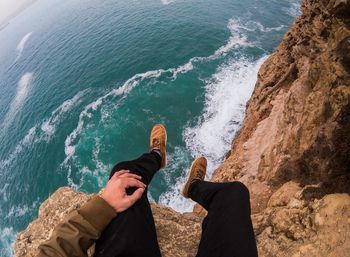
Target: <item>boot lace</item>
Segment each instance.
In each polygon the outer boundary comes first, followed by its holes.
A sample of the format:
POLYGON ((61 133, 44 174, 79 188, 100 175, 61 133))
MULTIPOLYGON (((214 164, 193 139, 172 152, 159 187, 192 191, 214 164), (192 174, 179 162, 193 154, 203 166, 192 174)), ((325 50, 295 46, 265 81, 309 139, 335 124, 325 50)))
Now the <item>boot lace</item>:
POLYGON ((160 148, 160 140, 158 138, 154 138, 152 141, 152 148, 160 148))

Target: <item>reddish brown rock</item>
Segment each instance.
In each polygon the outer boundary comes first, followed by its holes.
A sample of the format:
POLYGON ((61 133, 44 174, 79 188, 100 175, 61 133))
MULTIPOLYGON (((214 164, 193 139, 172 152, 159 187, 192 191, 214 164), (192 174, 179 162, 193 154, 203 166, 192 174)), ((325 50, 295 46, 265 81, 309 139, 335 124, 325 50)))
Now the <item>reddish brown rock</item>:
POLYGON ((323 194, 338 192, 350 192, 350 75, 349 71, 350 49, 350 31, 348 27, 350 9, 348 1, 309 1, 304 1, 302 8, 303 13, 294 23, 276 50, 261 67, 255 89, 247 106, 246 115, 243 127, 233 143, 230 156, 214 174, 213 181, 223 181, 240 180, 247 184, 251 191, 253 211, 257 213, 264 210, 273 192, 286 182, 291 180, 299 182, 305 185, 309 184, 320 183, 323 194))

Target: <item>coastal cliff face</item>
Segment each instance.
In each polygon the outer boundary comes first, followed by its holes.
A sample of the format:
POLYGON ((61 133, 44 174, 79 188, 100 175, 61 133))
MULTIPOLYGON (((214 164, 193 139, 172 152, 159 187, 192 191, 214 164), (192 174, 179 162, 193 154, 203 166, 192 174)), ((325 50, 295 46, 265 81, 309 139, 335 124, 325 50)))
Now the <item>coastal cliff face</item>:
MULTIPOLYGON (((212 181, 227 181, 240 180, 250 188, 254 225, 260 256, 347 256, 350 251, 350 61, 350 0, 304 0, 302 7, 302 14, 294 23, 276 50, 261 67, 255 89, 246 109, 246 115, 242 129, 233 142, 230 154, 223 164, 215 171, 212 181)), ((197 206, 194 213, 180 214, 168 208, 154 204, 152 208, 155 218, 160 245, 163 256, 195 256, 200 234, 200 227, 203 211, 197 206)), ((15 256, 34 256, 38 245, 49 236, 52 229, 68 212, 80 206, 90 197, 67 188, 61 188, 42 204, 39 211, 39 217, 29 225, 27 229, 18 235, 15 247, 15 256)))
POLYGON ((276 50, 262 66, 259 72, 256 87, 248 104, 243 127, 233 143, 230 156, 213 176, 213 181, 224 181, 241 180, 250 187, 254 214, 266 209, 270 195, 290 179, 305 185, 315 185, 318 197, 333 192, 350 192, 349 182, 350 168, 350 33, 350 1, 316 1, 306 0, 302 6, 302 14, 294 23, 276 50))

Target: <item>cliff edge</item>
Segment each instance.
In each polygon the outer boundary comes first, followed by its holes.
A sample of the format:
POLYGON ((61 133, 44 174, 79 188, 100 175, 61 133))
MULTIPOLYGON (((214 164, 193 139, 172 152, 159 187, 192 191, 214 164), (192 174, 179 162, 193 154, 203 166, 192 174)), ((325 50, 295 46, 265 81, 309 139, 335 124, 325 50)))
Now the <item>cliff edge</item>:
MULTIPOLYGON (((350 48, 350 0, 304 0, 302 7, 302 15, 297 18, 275 51, 265 62, 260 69, 255 89, 247 105, 246 114, 243 126, 233 142, 229 156, 213 175, 212 181, 227 181, 240 180, 250 188, 254 227, 260 256, 335 256, 347 256, 350 251, 350 48)), ((154 214, 160 246, 164 257, 181 256, 195 256, 198 243, 203 210, 197 205, 193 213, 180 214, 166 207, 153 204, 152 209, 154 214)), ((15 246, 16 257, 35 256, 37 246, 50 235, 53 227, 70 211, 80 206, 91 196, 75 192, 69 188, 65 187, 59 189, 41 205, 38 218, 29 225, 26 230, 18 234, 15 246)))

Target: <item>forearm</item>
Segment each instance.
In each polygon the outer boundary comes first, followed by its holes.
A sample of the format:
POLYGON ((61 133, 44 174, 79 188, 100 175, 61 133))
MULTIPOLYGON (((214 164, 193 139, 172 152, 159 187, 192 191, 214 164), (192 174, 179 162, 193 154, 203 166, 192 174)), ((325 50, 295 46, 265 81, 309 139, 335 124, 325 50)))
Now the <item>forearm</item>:
POLYGON ((69 214, 54 230, 49 240, 39 246, 39 253, 36 257, 52 257, 56 256, 63 257, 83 257, 87 256, 87 251, 100 236, 102 232, 105 228, 116 215, 116 211, 101 198, 96 196, 79 209, 69 214))

